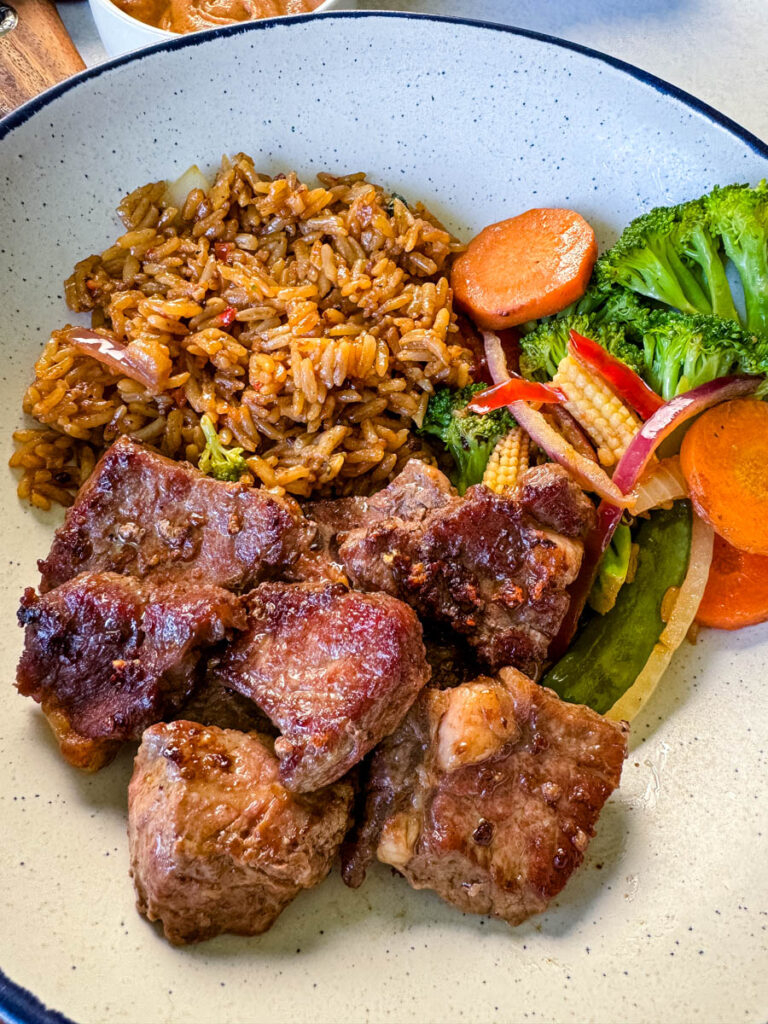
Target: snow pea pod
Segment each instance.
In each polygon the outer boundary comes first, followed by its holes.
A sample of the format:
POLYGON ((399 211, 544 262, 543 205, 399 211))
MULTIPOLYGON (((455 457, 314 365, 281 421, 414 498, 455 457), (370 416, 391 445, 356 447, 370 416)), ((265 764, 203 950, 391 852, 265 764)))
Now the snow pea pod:
POLYGON ((612 610, 603 615, 597 615, 589 621, 565 654, 543 678, 542 684, 552 689, 569 702, 586 704, 603 715, 630 688, 646 663, 665 626, 662 616, 662 604, 669 587, 681 587, 687 571, 691 539, 691 508, 689 502, 679 501, 670 510, 656 510, 639 526, 635 538, 639 548, 637 571, 632 582, 623 584, 612 610))

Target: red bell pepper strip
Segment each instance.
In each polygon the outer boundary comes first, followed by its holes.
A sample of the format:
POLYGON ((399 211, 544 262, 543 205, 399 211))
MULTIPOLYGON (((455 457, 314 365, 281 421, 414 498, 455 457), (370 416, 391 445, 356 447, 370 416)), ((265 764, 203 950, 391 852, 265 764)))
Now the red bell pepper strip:
POLYGON ((475 396, 467 407, 476 414, 484 414, 509 405, 519 400, 542 403, 560 403, 566 401, 564 393, 554 386, 527 380, 517 376, 512 376, 507 380, 488 389, 475 396))
POLYGON ((571 330, 570 334, 569 351, 571 355, 589 369, 598 373, 615 392, 617 396, 634 409, 642 419, 646 420, 659 408, 664 404, 664 400, 649 387, 635 371, 608 352, 595 341, 571 330))

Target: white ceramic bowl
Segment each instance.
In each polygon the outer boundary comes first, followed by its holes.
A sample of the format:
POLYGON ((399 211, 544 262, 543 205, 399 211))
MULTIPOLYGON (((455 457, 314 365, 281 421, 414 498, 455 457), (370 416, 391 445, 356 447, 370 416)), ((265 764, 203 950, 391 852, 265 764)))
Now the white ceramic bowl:
POLYGON ((226 935, 193 949, 175 950, 136 912, 128 868, 125 806, 132 751, 95 776, 83 776, 63 763, 38 708, 12 691, 21 640, 14 613, 23 587, 33 584, 61 512, 40 513, 20 503, 7 461, 32 365, 50 331, 71 319, 61 286, 76 260, 105 248, 121 231, 114 209, 124 193, 143 182, 175 178, 193 163, 209 171, 226 152, 249 151, 264 172, 365 171, 393 191, 422 200, 463 238, 494 221, 533 206, 571 205, 596 225, 603 246, 640 210, 697 196, 717 183, 757 180, 768 174, 768 148, 719 114, 648 75, 588 50, 517 30, 401 15, 342 13, 248 24, 175 40, 84 72, 10 115, 0 126, 0 355, 0 679, 0 1020, 54 1022, 1 972, 80 1024, 319 1024, 468 1022, 764 1022, 768 996, 765 950, 768 624, 733 634, 709 632, 679 651, 661 685, 635 722, 621 788, 606 805, 585 864, 545 914, 513 930, 502 922, 466 916, 376 865, 360 890, 346 890, 337 873, 293 902, 269 932, 251 940, 226 935))
MULTIPOLYGON (((177 38, 178 34, 151 26, 127 14, 109 0, 88 0, 92 15, 105 50, 111 58, 147 46, 177 38)), ((341 0, 325 0, 312 13, 319 13, 331 10, 337 7, 341 0)))

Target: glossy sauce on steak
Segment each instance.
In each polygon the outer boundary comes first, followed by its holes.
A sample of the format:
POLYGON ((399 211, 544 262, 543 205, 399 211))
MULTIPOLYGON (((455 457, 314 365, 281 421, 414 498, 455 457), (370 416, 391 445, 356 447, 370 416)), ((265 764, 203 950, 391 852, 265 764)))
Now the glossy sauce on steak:
POLYGON ((305 574, 313 575, 311 545, 315 530, 301 514, 296 503, 239 483, 226 483, 207 477, 189 464, 176 462, 157 454, 123 436, 105 452, 58 529, 49 556, 39 562, 43 594, 84 571, 110 571, 157 579, 194 579, 240 591, 269 576, 288 575, 297 564, 306 560, 305 574))
POLYGON ((201 652, 231 635, 232 630, 246 624, 239 597, 210 584, 154 583, 112 573, 84 573, 39 597, 30 588, 25 592, 18 615, 20 624, 25 627, 25 644, 17 672, 17 689, 64 717, 69 732, 91 739, 125 740, 139 739, 144 728, 175 713, 192 690, 201 652))
POLYGON ((167 938, 174 944, 198 942, 227 931, 248 936, 266 931, 296 894, 317 884, 327 875, 345 832, 352 798, 352 787, 345 781, 308 795, 290 794, 278 779, 278 764, 267 738, 178 720, 148 728, 139 749, 128 794, 130 858, 139 911, 151 921, 161 920, 167 938))
POLYGON ((494 669, 510 664, 537 678, 551 640, 557 632, 570 600, 566 589, 578 574, 583 552, 582 539, 595 520, 593 504, 560 466, 546 465, 529 469, 514 492, 500 495, 478 485, 459 497, 441 472, 413 459, 389 486, 370 499, 346 499, 309 506, 331 555, 343 566, 353 586, 366 591, 381 590, 410 603, 423 618, 448 626, 467 639, 484 663, 494 669))
POLYGON ((264 583, 248 596, 249 626, 225 652, 217 670, 221 683, 253 700, 283 733, 274 745, 280 761, 280 778, 287 787, 299 792, 312 790, 338 779, 397 726, 429 678, 421 627, 412 609, 388 595, 354 593, 339 584, 296 584, 264 583))
POLYGON ((425 689, 397 731, 383 741, 373 756, 367 787, 365 818, 357 841, 345 857, 344 876, 349 885, 359 885, 373 856, 401 872, 415 888, 430 888, 465 912, 494 915, 515 925, 546 908, 581 862, 605 801, 618 785, 627 746, 627 725, 607 720, 584 706, 568 704, 513 669, 504 669, 497 678, 482 677, 449 690, 425 689))

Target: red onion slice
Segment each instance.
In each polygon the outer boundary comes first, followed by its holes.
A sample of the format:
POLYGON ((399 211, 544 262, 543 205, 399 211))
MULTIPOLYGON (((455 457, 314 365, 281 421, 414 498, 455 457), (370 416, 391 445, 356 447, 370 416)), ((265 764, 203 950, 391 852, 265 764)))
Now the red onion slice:
POLYGON ((172 367, 171 359, 166 355, 159 361, 155 355, 142 351, 139 342, 133 342, 128 345, 124 345, 111 335, 80 327, 72 327, 60 332, 60 336, 79 351, 96 359, 117 375, 132 378, 153 394, 162 390, 170 374, 172 367))
POLYGON ((659 444, 680 425, 693 416, 721 402, 753 393, 762 382, 763 378, 743 375, 719 378, 701 385, 672 399, 656 411, 642 426, 631 442, 618 464, 613 476, 613 481, 623 493, 627 494, 634 488, 659 444))

